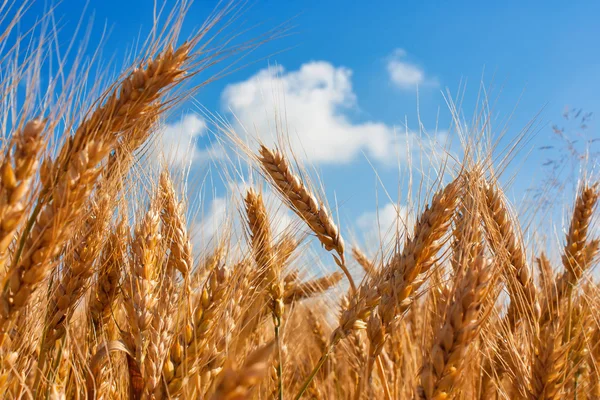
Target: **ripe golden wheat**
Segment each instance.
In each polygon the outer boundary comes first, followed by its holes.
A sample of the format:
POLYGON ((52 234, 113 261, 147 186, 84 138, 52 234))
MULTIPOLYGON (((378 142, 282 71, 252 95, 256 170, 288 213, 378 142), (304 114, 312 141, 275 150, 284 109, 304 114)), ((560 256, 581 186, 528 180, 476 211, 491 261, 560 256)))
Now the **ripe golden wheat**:
MULTIPOLYGON (((582 179, 559 252, 532 244, 522 223, 504 193, 487 153, 478 160, 467 157, 476 141, 467 141, 464 160, 454 167, 444 164, 424 203, 415 205, 414 224, 381 244, 351 248, 350 258, 342 235, 348 228, 336 221, 324 198, 286 154, 286 149, 260 143, 254 148, 239 146, 251 170, 256 171, 251 187, 237 188, 238 209, 230 212, 230 220, 238 219, 244 228, 241 236, 221 225, 218 238, 205 248, 196 248, 185 191, 167 163, 158 174, 144 173, 142 161, 168 109, 198 89, 179 90, 190 78, 234 53, 254 48, 261 40, 209 51, 208 31, 225 18, 236 19, 235 5, 227 5, 186 42, 176 44, 181 14, 175 13, 162 38, 156 38, 145 55, 100 93, 65 88, 59 104, 36 105, 40 57, 19 58, 11 49, 0 61, 1 68, 14 56, 30 74, 0 73, 0 85, 5 94, 0 110, 3 115, 14 115, 6 128, 0 168, 0 393, 2 398, 103 399, 385 399, 600 399, 600 288, 593 278, 600 247, 595 225, 600 186, 591 178, 582 179), (303 279, 317 270, 305 254, 311 237, 333 257, 335 272, 303 279), (297 218, 282 234, 276 229, 277 215, 269 199, 278 198, 297 218), (8 97, 11 87, 24 83, 28 94, 22 107, 8 97)), ((53 50, 40 39, 39 53, 53 50)), ((14 23, 0 38, 7 41, 14 23)))

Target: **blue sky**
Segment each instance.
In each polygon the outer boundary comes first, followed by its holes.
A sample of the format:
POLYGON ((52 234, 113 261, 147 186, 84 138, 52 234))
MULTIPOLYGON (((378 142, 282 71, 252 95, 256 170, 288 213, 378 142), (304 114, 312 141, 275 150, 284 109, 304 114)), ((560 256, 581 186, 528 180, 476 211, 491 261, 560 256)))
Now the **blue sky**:
MULTIPOLYGON (((519 178, 510 195, 519 199, 530 184, 541 179, 540 167, 548 155, 537 148, 552 141, 551 123, 560 121, 565 105, 595 112, 600 110, 600 53, 596 50, 600 29, 600 2, 532 1, 483 2, 479 1, 423 2, 381 1, 277 1, 257 0, 243 17, 251 24, 264 22, 265 29, 293 18, 294 34, 267 45, 249 59, 259 61, 212 84, 197 94, 196 100, 212 111, 231 117, 227 110, 233 106, 246 124, 263 126, 269 118, 263 109, 271 100, 256 95, 261 91, 275 88, 288 99, 286 110, 290 115, 291 129, 307 141, 309 163, 319 170, 332 202, 335 196, 340 207, 340 218, 352 225, 371 218, 376 207, 375 176, 368 157, 394 197, 398 180, 405 180, 395 162, 390 162, 390 147, 399 145, 391 133, 407 120, 410 130, 418 130, 416 86, 418 82, 420 115, 425 128, 432 134, 439 114, 439 131, 449 128, 450 118, 442 93, 448 89, 454 97, 462 83, 467 82, 463 111, 468 118, 473 112, 482 76, 495 104, 493 116, 502 122, 516 108, 506 134, 507 140, 515 137, 526 124, 540 112, 535 137, 526 150, 533 149, 519 171, 519 178), (342 147, 352 157, 341 160, 339 155, 319 151, 320 141, 342 147), (274 86, 265 70, 269 65, 281 68, 271 78, 280 80, 274 86), (288 49, 270 57, 280 49, 288 49), (306 117, 302 112, 314 113, 306 117)), ((117 66, 141 32, 148 31, 152 21, 152 0, 105 1, 90 1, 86 15, 95 17, 90 42, 97 43, 105 25, 111 31, 104 43, 105 55, 114 55, 117 66)), ((84 8, 80 0, 63 0, 54 13, 64 26, 62 34, 68 39, 84 8)), ((192 5, 184 26, 184 35, 191 33, 205 18, 216 2, 198 0, 192 5)), ((199 110, 188 103, 168 121, 179 129, 191 129, 192 134, 203 134, 203 124, 188 120, 188 124, 175 125, 183 112, 199 110)), ((45 10, 44 2, 35 2, 29 15, 29 19, 45 10)), ((199 149, 208 145, 205 133, 197 138, 199 149)), ((591 122, 587 132, 593 132, 597 124, 591 122)), ((388 200, 379 198, 379 206, 383 208, 388 200)), ((193 169, 201 175, 202 164, 193 169)), ((518 155, 519 167, 525 155, 518 155)))

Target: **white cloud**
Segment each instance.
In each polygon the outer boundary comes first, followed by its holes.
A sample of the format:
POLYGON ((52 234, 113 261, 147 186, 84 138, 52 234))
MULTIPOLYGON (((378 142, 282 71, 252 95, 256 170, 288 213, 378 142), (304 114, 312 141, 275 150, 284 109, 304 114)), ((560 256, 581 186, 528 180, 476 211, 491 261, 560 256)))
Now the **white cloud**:
POLYGON ((226 222, 228 204, 226 199, 223 197, 217 197, 212 200, 208 211, 202 217, 200 223, 200 236, 205 240, 209 240, 219 231, 221 227, 221 230, 226 222))
POLYGON ((194 257, 202 258, 206 257, 207 253, 218 244, 223 237, 222 235, 227 233, 229 228, 230 205, 228 201, 225 197, 215 197, 210 200, 210 203, 206 202, 201 208, 198 213, 192 213, 190 216, 190 231, 192 246, 194 257))
POLYGON ((407 54, 403 49, 396 49, 389 58, 387 64, 387 69, 389 77, 393 84, 399 88, 405 90, 410 90, 414 89, 418 86, 431 85, 437 85, 437 81, 434 79, 427 78, 425 72, 421 67, 406 60, 407 54))
POLYGON ((179 167, 183 167, 191 162, 196 161, 211 154, 209 150, 204 150, 198 149, 196 145, 198 139, 206 133, 207 126, 204 120, 194 114, 188 114, 183 116, 180 120, 174 123, 164 125, 157 145, 160 146, 158 150, 172 166, 179 167))
MULTIPOLYGON (((354 159, 364 151, 369 158, 385 162, 393 162, 405 159, 407 138, 403 128, 396 134, 394 127, 377 121, 354 123, 349 119, 349 112, 357 106, 356 96, 352 89, 351 76, 353 71, 344 67, 336 67, 324 60, 303 64, 299 70, 286 72, 282 66, 262 70, 246 81, 228 85, 222 95, 223 106, 234 114, 236 131, 240 134, 244 129, 267 144, 274 144, 278 133, 283 133, 297 156, 312 162, 345 163, 354 159), (278 119, 282 122, 283 129, 275 129, 278 119)), ((408 142, 414 145, 417 134, 409 133, 408 142)))
POLYGON ((394 203, 388 203, 377 210, 365 212, 358 217, 356 222, 357 226, 368 241, 373 240, 377 242, 380 238, 385 240, 391 237, 390 235, 394 235, 397 231, 401 233, 405 231, 406 226, 410 227, 413 222, 413 216, 409 211, 408 207, 394 203))

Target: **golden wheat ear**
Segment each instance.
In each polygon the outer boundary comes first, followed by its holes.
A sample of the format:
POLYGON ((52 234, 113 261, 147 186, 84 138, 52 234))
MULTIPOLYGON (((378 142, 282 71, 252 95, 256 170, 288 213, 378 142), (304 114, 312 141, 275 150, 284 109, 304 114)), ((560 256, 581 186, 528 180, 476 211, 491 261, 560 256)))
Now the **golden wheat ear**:
POLYGON ((231 283, 227 270, 217 267, 211 273, 200 294, 193 305, 193 311, 191 324, 185 327, 179 337, 174 340, 163 368, 163 376, 170 395, 175 396, 180 395, 184 388, 186 377, 192 374, 200 368, 204 367, 203 363, 212 358, 208 344, 211 335, 217 323, 218 318, 224 309, 228 285, 231 283))
POLYGON ((460 278, 459 285, 447 313, 445 323, 435 335, 434 343, 428 360, 423 367, 420 375, 421 383, 417 391, 422 399, 446 398, 452 396, 453 392, 457 391, 460 381, 461 368, 465 362, 464 358, 477 335, 479 327, 485 315, 481 313, 482 305, 490 291, 491 262, 480 255, 475 259, 471 268, 467 268, 464 277, 460 278))
POLYGON ((193 50, 188 41, 175 49, 170 45, 156 56, 134 69, 106 94, 101 105, 89 113, 88 117, 76 128, 75 133, 62 148, 55 162, 49 163, 46 167, 47 174, 43 175, 44 186, 49 187, 55 183, 61 171, 61 166, 66 164, 71 156, 76 154, 91 140, 106 142, 132 144, 132 135, 137 137, 133 142, 133 150, 142 143, 146 135, 146 131, 134 129, 143 121, 153 120, 152 116, 161 114, 161 105, 158 101, 163 93, 183 79, 188 68, 187 64, 193 55, 193 50), (49 166, 54 163, 54 167, 49 166))
POLYGON ((589 238, 589 229, 600 195, 600 185, 597 183, 592 185, 584 185, 577 197, 572 216, 568 232, 566 236, 566 242, 562 259, 563 265, 566 271, 557 284, 558 296, 560 297, 571 291, 576 284, 580 281, 585 271, 590 267, 598 253, 600 244, 600 240, 589 238))
POLYGON ((376 268, 374 264, 360 248, 356 247, 352 247, 352 256, 356 261, 364 270, 367 275, 371 276, 375 274, 375 268, 376 268))
POLYGON ((524 320, 535 324, 539 319, 541 311, 538 299, 538 295, 522 242, 522 238, 514 225, 514 219, 511 215, 508 208, 498 187, 492 183, 484 183, 484 192, 485 206, 483 210, 487 240, 497 257, 506 260, 504 272, 510 297, 509 313, 508 317, 513 330, 518 321, 524 320))
POLYGON ((267 374, 269 369, 269 360, 275 348, 275 343, 272 342, 255 350, 247 356, 244 364, 240 367, 235 369, 231 367, 225 368, 218 378, 219 382, 215 392, 211 398, 213 400, 222 400, 249 399, 252 393, 253 387, 259 383, 267 374))
POLYGON ((334 272, 332 274, 319 278, 304 282, 293 284, 286 288, 284 295, 284 303, 287 304, 304 299, 314 297, 325 292, 336 285, 342 280, 343 274, 340 272, 334 272))
POLYGON ((536 343, 534 353, 531 380, 531 398, 556 399, 562 398, 562 391, 568 367, 568 357, 570 348, 570 344, 562 344, 562 338, 564 326, 562 321, 556 320, 541 326, 538 336, 534 339, 536 343))
POLYGON ((542 316, 540 324, 544 324, 555 315, 562 302, 571 295, 581 280, 583 275, 592 265, 600 248, 600 240, 589 238, 588 232, 598 200, 600 192, 598 184, 584 186, 579 193, 576 200, 562 257, 564 271, 560 276, 553 280, 554 285, 549 288, 542 311, 542 316))
POLYGON ((130 243, 130 233, 125 219, 121 219, 108 236, 107 240, 102 251, 102 256, 97 273, 97 280, 91 291, 88 307, 91 323, 91 330, 95 336, 102 336, 102 331, 109 325, 113 307, 117 299, 121 277, 128 267, 128 247, 130 243))
POLYGON ((345 245, 338 228, 324 204, 318 202, 316 197, 308 188, 298 175, 293 172, 285 156, 280 152, 261 145, 259 152, 259 161, 263 170, 273 184, 283 196, 292 209, 309 227, 315 234, 326 250, 336 252, 334 259, 336 263, 342 270, 346 276, 353 291, 357 289, 352 277, 345 264, 345 257, 344 253, 345 245))
POLYGON ((450 227, 459 196, 462 191, 462 179, 458 178, 434 195, 430 205, 423 212, 415 225, 413 237, 407 239, 401 253, 395 254, 389 263, 385 266, 377 283, 381 298, 378 308, 378 325, 375 320, 369 325, 372 329, 369 336, 371 338, 370 355, 372 363, 378 357, 382 350, 393 322, 409 308, 419 287, 425 282, 426 275, 434 264, 440 251, 445 243, 443 239, 450 227))
POLYGON ((28 208, 28 204, 34 177, 37 172, 40 153, 44 145, 43 137, 45 122, 39 119, 35 119, 26 123, 24 127, 16 132, 13 136, 9 147, 0 168, 0 195, 3 200, 0 206, 0 267, 3 267, 8 255, 7 251, 8 247, 14 239, 14 234, 19 227, 28 208))
POLYGON ((162 209, 161 213, 164 235, 168 242, 169 254, 169 258, 166 265, 166 276, 171 277, 175 270, 179 271, 184 280, 188 282, 193 266, 193 257, 191 240, 188 231, 184 213, 184 205, 182 201, 178 200, 174 184, 167 169, 161 173, 159 180, 159 187, 162 209))
POLYGON ((588 231, 597 202, 600 195, 599 184, 594 184, 589 186, 585 185, 581 190, 577 198, 568 232, 566 236, 566 243, 562 259, 564 267, 572 277, 572 280, 578 280, 584 269, 587 256, 586 251, 586 247, 588 244, 588 231))

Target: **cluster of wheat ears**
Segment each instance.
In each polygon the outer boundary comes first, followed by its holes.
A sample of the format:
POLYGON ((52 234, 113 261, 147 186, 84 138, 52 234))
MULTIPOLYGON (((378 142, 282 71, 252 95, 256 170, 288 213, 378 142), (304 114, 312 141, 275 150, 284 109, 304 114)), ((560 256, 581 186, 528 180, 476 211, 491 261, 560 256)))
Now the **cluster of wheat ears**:
MULTIPOLYGON (((181 84, 226 57, 256 47, 264 38, 232 47, 227 40, 211 48, 208 31, 226 15, 236 17, 235 8, 225 7, 211 18, 193 38, 176 45, 180 14, 171 19, 165 33, 153 37, 145 55, 106 89, 81 88, 81 75, 90 67, 83 62, 69 74, 60 67, 56 79, 47 84, 49 95, 39 89, 48 41, 19 40, 4 49, 0 76, 4 138, 0 171, 0 391, 2 398, 52 398, 360 399, 369 398, 396 399, 518 399, 600 399, 600 290, 589 273, 598 260, 600 240, 591 236, 600 187, 590 179, 582 179, 557 260, 526 245, 520 226, 488 161, 491 157, 465 155, 457 168, 443 168, 413 223, 389 241, 371 249, 348 248, 327 203, 279 147, 243 146, 249 166, 261 176, 242 195, 238 210, 245 228, 245 241, 225 233, 205 249, 192 249, 192 235, 186 220, 186 201, 167 164, 144 191, 130 192, 142 177, 139 160, 166 110, 197 89, 177 92, 181 84), (301 278, 311 267, 300 254, 309 236, 331 255, 338 272, 313 279, 301 278), (275 193, 296 216, 299 227, 276 235, 265 192, 275 193)), ((19 11, 0 39, 7 41, 20 16, 19 11)), ((265 39, 282 34, 276 30, 265 39)))

